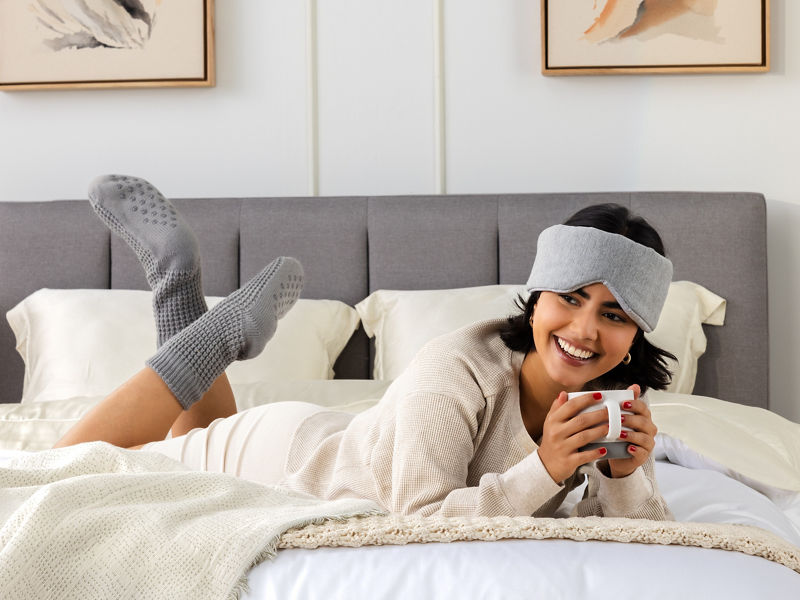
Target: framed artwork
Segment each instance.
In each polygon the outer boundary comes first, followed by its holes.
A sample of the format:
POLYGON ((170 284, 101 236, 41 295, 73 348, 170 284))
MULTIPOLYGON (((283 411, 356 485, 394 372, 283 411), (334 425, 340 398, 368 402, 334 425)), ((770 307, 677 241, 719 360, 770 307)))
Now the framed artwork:
POLYGON ((548 75, 618 74, 711 72, 763 72, 769 70, 769 0, 541 0, 542 44, 542 73, 548 75))
POLYGON ((187 86, 213 86, 215 82, 214 57, 214 0, 0 0, 0 91, 85 88, 113 88, 187 86))

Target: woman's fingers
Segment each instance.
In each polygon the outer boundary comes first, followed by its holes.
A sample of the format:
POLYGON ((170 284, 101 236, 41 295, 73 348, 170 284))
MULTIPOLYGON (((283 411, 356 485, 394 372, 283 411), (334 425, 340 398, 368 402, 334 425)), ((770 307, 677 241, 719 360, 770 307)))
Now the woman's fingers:
POLYGON ((587 408, 594 405, 602 403, 602 395, 598 392, 590 392, 574 397, 559 407, 557 416, 562 420, 566 421, 574 417, 587 408))
POLYGON ((604 459, 607 453, 606 448, 599 448, 577 452, 575 455, 578 467, 591 462, 604 459))
POLYGON ((607 424, 604 424, 599 426, 588 429, 585 429, 569 437, 568 441, 571 447, 575 450, 586 445, 597 441, 605 437, 608 433, 609 428, 607 424))
POLYGON ((609 429, 608 419, 609 421, 608 411, 604 406, 597 410, 580 414, 574 417, 564 424, 563 431, 565 437, 571 437, 583 431, 599 427, 603 432, 600 437, 604 437, 607 433, 609 429))
POLYGON ((629 415, 623 414, 622 417, 623 419, 622 424, 624 428, 645 433, 654 437, 657 432, 657 428, 650 417, 646 416, 633 414, 629 415))
POLYGON ((621 440, 645 449, 648 451, 652 451, 655 445, 653 437, 648 434, 635 431, 622 431, 620 438, 621 440))

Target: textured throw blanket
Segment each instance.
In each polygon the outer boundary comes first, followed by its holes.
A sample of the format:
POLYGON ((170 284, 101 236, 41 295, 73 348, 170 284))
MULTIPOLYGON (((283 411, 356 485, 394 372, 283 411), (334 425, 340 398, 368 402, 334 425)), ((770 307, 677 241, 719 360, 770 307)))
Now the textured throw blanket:
POLYGON ((551 518, 512 517, 453 518, 382 515, 321 524, 311 524, 300 529, 288 531, 280 538, 279 548, 355 547, 370 545, 397 545, 416 543, 512 539, 566 539, 578 541, 590 540, 690 546, 736 551, 764 558, 788 567, 800 574, 800 549, 772 533, 759 528, 746 525, 647 520, 601 517, 551 518))
POLYGON ((56 598, 204 599, 237 598, 246 587, 246 574, 250 567, 275 554, 278 537, 287 529, 312 523, 380 512, 374 503, 355 500, 328 502, 220 474, 191 472, 178 463, 156 454, 119 449, 101 442, 29 455, 0 470, 0 596, 17 600, 56 598))

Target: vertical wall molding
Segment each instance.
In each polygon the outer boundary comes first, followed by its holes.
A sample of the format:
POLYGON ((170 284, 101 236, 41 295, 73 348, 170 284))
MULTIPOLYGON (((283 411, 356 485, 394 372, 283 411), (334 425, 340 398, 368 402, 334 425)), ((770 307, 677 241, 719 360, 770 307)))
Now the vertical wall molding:
POLYGON ((318 89, 318 50, 317 27, 317 0, 306 0, 307 24, 306 38, 307 70, 307 121, 308 139, 307 143, 308 153, 308 192, 310 196, 319 196, 319 112, 318 89))
POLYGON ((441 194, 447 193, 446 151, 445 65, 444 48, 444 0, 433 0, 434 68, 434 159, 435 189, 436 193, 441 194))

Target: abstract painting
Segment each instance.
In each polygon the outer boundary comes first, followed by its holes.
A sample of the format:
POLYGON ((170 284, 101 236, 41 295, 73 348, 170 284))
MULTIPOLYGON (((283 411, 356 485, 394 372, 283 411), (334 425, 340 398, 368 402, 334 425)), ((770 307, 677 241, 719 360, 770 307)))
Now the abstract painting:
POLYGON ((0 90, 110 87, 214 86, 213 22, 214 18, 214 0, 0 0, 0 90))
POLYGON ((769 0, 541 0, 542 28, 542 73, 549 75, 611 74, 740 71, 769 71, 769 0))

